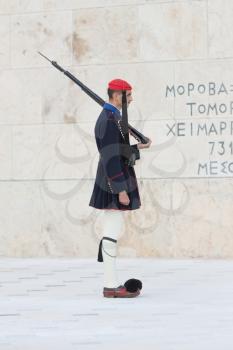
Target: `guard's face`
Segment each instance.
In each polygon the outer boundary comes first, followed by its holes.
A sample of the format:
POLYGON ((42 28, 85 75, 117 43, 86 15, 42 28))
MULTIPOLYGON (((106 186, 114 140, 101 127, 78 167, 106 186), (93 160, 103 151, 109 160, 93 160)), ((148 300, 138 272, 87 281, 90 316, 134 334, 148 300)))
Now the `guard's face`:
POLYGON ((133 98, 132 95, 132 91, 127 91, 126 95, 127 101, 127 105, 128 105, 132 102, 133 98))
MULTIPOLYGON (((119 108, 122 108, 122 92, 118 91, 120 92, 115 92, 114 95, 114 101, 119 108)), ((132 102, 133 98, 132 95, 132 91, 130 90, 126 92, 127 105, 130 106, 128 105, 132 102)))

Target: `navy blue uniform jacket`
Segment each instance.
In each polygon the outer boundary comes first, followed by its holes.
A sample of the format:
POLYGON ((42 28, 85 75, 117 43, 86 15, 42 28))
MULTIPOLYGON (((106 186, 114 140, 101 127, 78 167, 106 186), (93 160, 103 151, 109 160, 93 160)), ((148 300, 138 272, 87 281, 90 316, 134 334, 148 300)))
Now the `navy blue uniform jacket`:
MULTIPOLYGON (((95 133, 96 144, 99 152, 99 159, 94 186, 89 205, 95 208, 100 209, 135 210, 139 208, 141 204, 136 175, 133 167, 125 164, 125 160, 120 151, 120 144, 124 142, 123 134, 122 134, 120 126, 121 115, 118 109, 111 104, 105 103, 103 109, 96 122, 94 131, 95 133), (130 200, 129 205, 124 205, 119 202, 119 192, 126 190, 130 200)), ((135 145, 131 145, 138 159, 141 157, 136 143, 135 145)))

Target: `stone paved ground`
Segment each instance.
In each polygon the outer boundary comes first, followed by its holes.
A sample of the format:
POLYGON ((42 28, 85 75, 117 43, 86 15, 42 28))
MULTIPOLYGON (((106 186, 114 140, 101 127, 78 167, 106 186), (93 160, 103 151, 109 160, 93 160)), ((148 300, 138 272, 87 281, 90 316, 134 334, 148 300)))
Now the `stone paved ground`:
POLYGON ((0 266, 0 350, 51 350, 114 349, 203 350, 233 350, 233 261, 221 260, 192 260, 132 259, 118 258, 118 273, 121 283, 132 277, 139 278, 143 281, 143 290, 139 297, 131 299, 107 299, 102 296, 103 265, 94 259, 11 259, 1 258, 0 266))

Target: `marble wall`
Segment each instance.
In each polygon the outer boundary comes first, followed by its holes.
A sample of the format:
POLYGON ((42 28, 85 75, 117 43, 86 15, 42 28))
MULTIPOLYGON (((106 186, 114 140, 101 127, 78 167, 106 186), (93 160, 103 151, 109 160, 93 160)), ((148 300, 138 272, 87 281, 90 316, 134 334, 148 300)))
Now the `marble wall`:
POLYGON ((115 77, 121 77, 131 82, 134 87, 134 101, 129 108, 129 122, 153 140, 151 149, 141 151, 141 159, 135 167, 143 206, 137 211, 125 213, 125 228, 119 240, 119 255, 129 257, 211 257, 233 258, 233 246, 231 205, 233 200, 233 117, 233 83, 230 76, 233 66, 233 37, 232 26, 233 2, 229 0, 73 0, 0 0, 0 88, 1 92, 0 117, 0 255, 20 257, 35 256, 51 256, 96 257, 101 230, 101 212, 88 206, 93 186, 98 158, 93 132, 94 124, 101 108, 88 98, 79 88, 36 53, 40 51, 69 70, 102 97, 106 98, 106 83, 115 77))

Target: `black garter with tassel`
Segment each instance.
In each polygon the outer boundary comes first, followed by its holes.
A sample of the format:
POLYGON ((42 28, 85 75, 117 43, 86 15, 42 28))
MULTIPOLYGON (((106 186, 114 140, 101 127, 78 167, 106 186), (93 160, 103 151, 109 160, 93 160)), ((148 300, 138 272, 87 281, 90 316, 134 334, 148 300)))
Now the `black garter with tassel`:
POLYGON ((103 237, 100 242, 99 244, 99 248, 97 261, 99 262, 103 262, 102 249, 102 241, 103 239, 111 241, 115 243, 117 243, 117 240, 114 239, 109 237, 103 237))

